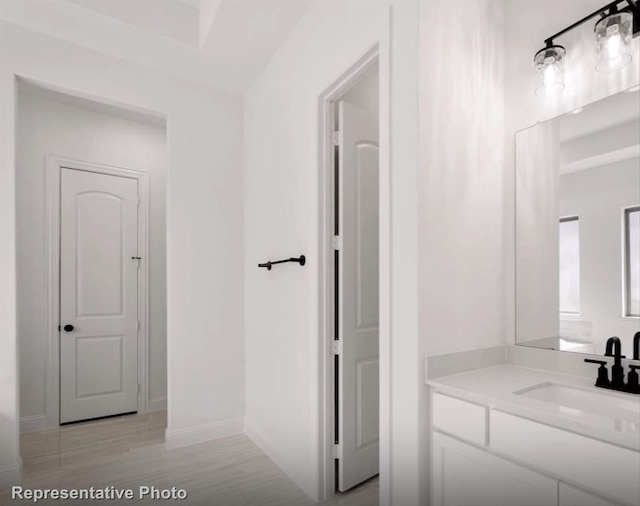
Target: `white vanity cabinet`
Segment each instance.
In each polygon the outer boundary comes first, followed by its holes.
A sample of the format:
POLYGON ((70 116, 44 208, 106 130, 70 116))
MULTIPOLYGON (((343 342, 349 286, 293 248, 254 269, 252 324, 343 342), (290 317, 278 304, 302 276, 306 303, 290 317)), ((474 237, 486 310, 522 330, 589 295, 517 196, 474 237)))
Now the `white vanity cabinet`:
POLYGON ((493 454, 437 432, 433 436, 433 501, 435 505, 463 506, 557 506, 557 481, 501 458, 493 454))
POLYGON ((435 391, 432 395, 432 459, 431 480, 432 502, 434 506, 527 505, 538 506, 555 505, 562 506, 617 505, 640 506, 640 452, 618 446, 497 410, 476 402, 472 402, 435 391))

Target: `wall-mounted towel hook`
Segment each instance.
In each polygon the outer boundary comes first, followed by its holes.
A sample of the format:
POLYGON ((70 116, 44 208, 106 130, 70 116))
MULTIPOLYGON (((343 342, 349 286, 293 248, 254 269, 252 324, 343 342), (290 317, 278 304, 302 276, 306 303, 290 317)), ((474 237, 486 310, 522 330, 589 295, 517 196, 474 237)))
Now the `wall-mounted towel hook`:
POLYGON ((298 263, 302 266, 304 266, 306 262, 306 259, 304 255, 299 256, 301 257, 296 258, 292 257, 287 259, 275 261, 271 261, 264 263, 258 264, 258 267, 262 268, 266 268, 267 270, 271 270, 272 266, 278 264, 286 263, 291 262, 298 263))

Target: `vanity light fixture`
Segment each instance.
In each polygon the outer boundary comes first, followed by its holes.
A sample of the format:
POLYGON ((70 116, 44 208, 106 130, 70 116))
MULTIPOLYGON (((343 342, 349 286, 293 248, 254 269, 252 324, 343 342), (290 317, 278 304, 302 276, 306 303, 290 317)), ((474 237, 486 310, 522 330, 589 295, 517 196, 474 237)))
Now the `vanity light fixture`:
POLYGON ((536 53, 534 60, 536 71, 536 95, 557 93, 564 88, 564 62, 567 50, 562 46, 554 44, 554 40, 597 16, 601 18, 596 24, 594 28, 596 38, 597 60, 596 69, 601 72, 611 72, 619 69, 630 63, 632 57, 630 47, 632 38, 640 33, 640 4, 638 0, 615 0, 545 40, 545 47, 536 53))
POLYGON ((564 60, 566 53, 566 49, 562 46, 553 44, 553 40, 549 40, 545 48, 537 52, 534 58, 537 73, 536 80, 536 95, 551 95, 559 92, 563 90, 565 86, 564 81, 564 60))
POLYGON ((629 64, 632 60, 630 43, 632 39, 633 19, 633 14, 628 11, 618 11, 616 6, 611 8, 609 15, 605 16, 597 22, 594 29, 596 38, 597 58, 596 70, 600 72, 612 72, 621 68, 629 64))

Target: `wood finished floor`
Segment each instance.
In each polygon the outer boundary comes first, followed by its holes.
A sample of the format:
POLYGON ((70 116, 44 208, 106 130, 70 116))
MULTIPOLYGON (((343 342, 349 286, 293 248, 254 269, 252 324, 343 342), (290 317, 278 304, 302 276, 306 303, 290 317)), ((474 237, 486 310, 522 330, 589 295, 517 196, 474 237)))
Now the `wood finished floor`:
MULTIPOLYGON (((133 488, 137 492, 140 485, 154 486, 160 489, 175 487, 188 490, 187 500, 175 501, 167 500, 93 501, 89 504, 175 504, 211 506, 234 505, 246 505, 301 506, 314 504, 247 436, 239 435, 168 451, 164 446, 164 433, 166 425, 166 411, 139 415, 132 415, 62 427, 55 429, 21 435, 21 449, 23 461, 23 488, 77 489, 90 487, 103 488, 112 485, 119 489, 133 488)), ((340 494, 321 504, 347 506, 378 506, 378 481, 376 477, 346 494, 340 494)), ((35 504, 27 500, 11 500, 11 492, 9 488, 0 490, 0 505, 35 504)), ((84 501, 56 501, 48 500, 37 504, 84 504, 84 501)))

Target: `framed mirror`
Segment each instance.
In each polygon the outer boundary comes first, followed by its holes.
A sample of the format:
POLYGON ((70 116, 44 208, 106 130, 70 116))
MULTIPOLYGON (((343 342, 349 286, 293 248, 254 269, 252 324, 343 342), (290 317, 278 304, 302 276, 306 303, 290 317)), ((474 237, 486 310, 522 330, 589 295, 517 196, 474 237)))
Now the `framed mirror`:
POLYGON ((623 354, 630 358, 633 354, 633 335, 640 330, 640 93, 636 87, 516 133, 515 216, 516 258, 516 344, 583 353, 604 354, 606 339, 617 335, 623 343, 623 354))

